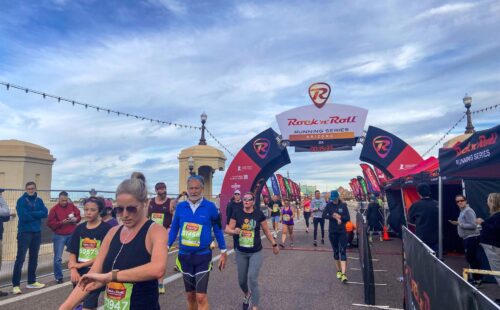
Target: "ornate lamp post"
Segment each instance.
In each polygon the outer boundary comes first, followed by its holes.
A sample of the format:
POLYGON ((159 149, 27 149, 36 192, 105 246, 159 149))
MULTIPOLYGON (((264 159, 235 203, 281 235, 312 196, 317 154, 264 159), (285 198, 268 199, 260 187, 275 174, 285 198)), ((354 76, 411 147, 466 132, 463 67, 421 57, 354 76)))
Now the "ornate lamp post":
POLYGON ((201 137, 199 143, 199 145, 207 145, 205 137, 205 125, 207 118, 207 116, 205 112, 204 111, 201 115, 202 130, 201 137))
POLYGON ((463 102, 466 109, 467 109, 466 113, 467 117, 467 124, 465 134, 471 134, 475 133, 474 127, 472 123, 471 117, 470 106, 471 108, 472 98, 467 94, 466 93, 464 99, 463 97, 463 102))
POLYGON ((194 174, 193 170, 194 168, 194 161, 193 157, 189 157, 188 160, 188 166, 190 175, 193 176, 194 174))

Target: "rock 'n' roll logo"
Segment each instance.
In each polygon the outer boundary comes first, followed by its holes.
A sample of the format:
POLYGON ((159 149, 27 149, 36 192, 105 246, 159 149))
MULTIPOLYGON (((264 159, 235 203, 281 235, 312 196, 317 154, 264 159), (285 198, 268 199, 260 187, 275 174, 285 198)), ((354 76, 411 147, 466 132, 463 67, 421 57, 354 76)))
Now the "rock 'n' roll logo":
POLYGON ((329 85, 329 84, 321 82, 317 83, 313 83, 309 88, 309 95, 314 104, 317 108, 322 108, 326 103, 330 95, 331 89, 329 85))
POLYGON ((264 138, 259 138, 254 141, 253 146, 256 153, 261 159, 265 159, 267 156, 269 152, 270 148, 270 142, 268 139, 264 138))
POLYGON ((392 138, 391 138, 387 136, 378 136, 373 139, 372 143, 375 150, 378 156, 383 159, 384 158, 389 154, 392 148, 393 144, 392 138))

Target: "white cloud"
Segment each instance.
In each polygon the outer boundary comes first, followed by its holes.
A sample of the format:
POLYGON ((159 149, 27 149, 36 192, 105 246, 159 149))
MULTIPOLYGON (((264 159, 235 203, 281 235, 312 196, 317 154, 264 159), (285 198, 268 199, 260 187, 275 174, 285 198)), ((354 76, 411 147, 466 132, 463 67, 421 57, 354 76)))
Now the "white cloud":
POLYGON ((462 3, 447 4, 427 10, 419 14, 415 18, 415 20, 421 20, 429 18, 461 13, 468 11, 472 9, 478 5, 477 3, 464 2, 462 3))

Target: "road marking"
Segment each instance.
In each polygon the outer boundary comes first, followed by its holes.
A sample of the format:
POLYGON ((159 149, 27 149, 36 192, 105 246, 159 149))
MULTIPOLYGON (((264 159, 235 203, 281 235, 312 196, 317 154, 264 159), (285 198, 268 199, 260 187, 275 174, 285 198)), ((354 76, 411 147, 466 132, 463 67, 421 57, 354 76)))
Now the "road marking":
MULTIPOLYGON (((387 270, 372 270, 375 272, 387 272, 387 270)), ((361 271, 361 269, 359 268, 349 268, 352 270, 361 271)))
POLYGON ((26 294, 22 294, 18 296, 14 297, 1 301, 0 302, 0 306, 6 305, 15 302, 26 299, 31 297, 36 296, 62 288, 73 284, 69 281, 62 284, 59 284, 55 285, 32 292, 26 294))
MULTIPOLYGON (((359 260, 359 258, 355 257, 346 257, 349 259, 359 260)), ((379 259, 373 259, 373 258, 370 260, 375 261, 379 261, 379 259)))
MULTIPOLYGON (((364 283, 360 282, 354 282, 348 281, 347 284, 351 284, 364 285, 364 283)), ((387 284, 383 283, 375 283, 372 285, 379 286, 387 286, 387 284)))
POLYGON ((389 306, 370 305, 362 304, 358 304, 354 303, 351 305, 361 307, 377 308, 378 309, 397 310, 402 310, 404 309, 396 308, 392 308, 389 306))

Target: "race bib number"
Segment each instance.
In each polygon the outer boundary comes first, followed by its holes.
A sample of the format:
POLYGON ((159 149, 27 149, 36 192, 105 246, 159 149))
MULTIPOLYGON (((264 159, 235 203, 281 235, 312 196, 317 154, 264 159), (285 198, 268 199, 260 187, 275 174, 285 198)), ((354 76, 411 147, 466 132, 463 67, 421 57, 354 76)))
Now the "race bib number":
POLYGON ((279 205, 278 204, 274 204, 273 206, 273 210, 272 208, 273 212, 277 213, 275 212, 279 212, 279 205))
POLYGON ((255 233, 252 229, 252 231, 245 230, 241 230, 239 236, 239 244, 241 247, 248 248, 253 248, 254 246, 254 241, 255 233))
POLYGON ((185 222, 183 226, 182 232, 181 237, 182 235, 182 240, 181 244, 183 245, 195 247, 199 247, 200 245, 200 239, 203 225, 198 224, 194 223, 185 222))
POLYGON ((151 216, 151 220, 158 224, 163 225, 165 214, 163 213, 152 213, 151 216))
POLYGON ((283 217, 283 221, 290 221, 290 215, 288 214, 284 214, 283 217))
POLYGON ((78 262, 86 262, 96 258, 97 255, 99 251, 101 245, 101 241, 89 238, 80 238, 80 244, 79 249, 78 262))
POLYGON ((106 287, 104 299, 104 310, 126 310, 130 309, 130 301, 133 288, 133 283, 129 283, 109 282, 106 287))

